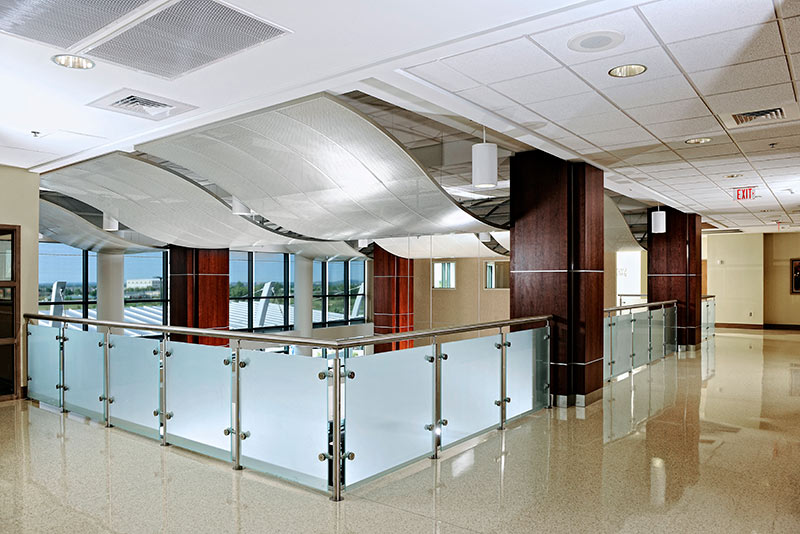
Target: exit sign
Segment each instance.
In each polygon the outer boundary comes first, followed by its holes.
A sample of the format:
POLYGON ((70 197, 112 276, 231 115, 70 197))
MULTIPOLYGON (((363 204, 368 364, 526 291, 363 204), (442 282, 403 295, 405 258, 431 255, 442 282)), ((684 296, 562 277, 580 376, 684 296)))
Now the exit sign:
POLYGON ((749 200, 754 198, 754 188, 750 187, 746 188, 736 188, 736 200, 749 200))

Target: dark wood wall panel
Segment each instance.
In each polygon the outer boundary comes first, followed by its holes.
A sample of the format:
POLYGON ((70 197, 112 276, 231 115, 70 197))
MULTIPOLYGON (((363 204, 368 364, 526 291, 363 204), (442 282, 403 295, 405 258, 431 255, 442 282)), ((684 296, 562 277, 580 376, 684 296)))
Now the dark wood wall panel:
MULTIPOLYGON (((373 307, 375 334, 388 334, 414 331, 413 298, 413 264, 411 260, 395 256, 375 244, 373 256, 373 292, 374 296, 373 307)), ((383 352, 414 347, 413 340, 375 345, 375 352, 383 352)))
MULTIPOLYGON (((227 330, 229 323, 229 251, 225 249, 194 249, 175 246, 170 246, 170 325, 227 330)), ((172 336, 173 340, 212 345, 224 345, 228 343, 226 339, 192 336, 172 336)))
POLYGON ((602 171, 586 163, 571 163, 539 151, 518 153, 511 158, 511 281, 511 317, 552 314, 554 318, 551 330, 551 394, 568 396, 588 394, 602 387, 602 359, 603 341, 603 258, 604 196, 602 171))
POLYGON ((650 302, 669 300, 678 300, 677 324, 678 328, 678 344, 683 345, 696 345, 700 343, 702 266, 701 253, 701 217, 696 214, 688 214, 669 207, 660 207, 666 214, 666 234, 653 234, 650 230, 651 214, 656 208, 650 208, 648 216, 648 298, 650 302))

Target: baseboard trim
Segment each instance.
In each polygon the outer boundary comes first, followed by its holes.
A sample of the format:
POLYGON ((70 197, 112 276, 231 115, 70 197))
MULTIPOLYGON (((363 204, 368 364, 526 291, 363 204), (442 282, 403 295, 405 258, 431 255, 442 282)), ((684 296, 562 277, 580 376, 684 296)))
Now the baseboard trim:
POLYGON ((800 325, 786 324, 764 324, 763 327, 764 329, 773 330, 800 330, 800 325))
MULTIPOLYGON (((715 327, 720 328, 727 328, 748 329, 761 330, 768 327, 767 325, 754 324, 736 323, 715 323, 715 327)), ((800 328, 800 326, 797 327, 800 328)))
POLYGON ((600 400, 602 400, 603 396, 603 389, 602 387, 588 394, 584 395, 579 394, 575 396, 575 405, 578 407, 585 407, 590 405, 600 400))

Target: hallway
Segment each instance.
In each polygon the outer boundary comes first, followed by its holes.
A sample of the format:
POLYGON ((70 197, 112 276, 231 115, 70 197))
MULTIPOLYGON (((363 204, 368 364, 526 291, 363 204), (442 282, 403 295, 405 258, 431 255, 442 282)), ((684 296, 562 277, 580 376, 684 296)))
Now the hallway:
POLYGON ((800 532, 800 333, 718 329, 716 338, 701 351, 669 357, 605 387, 603 401, 586 408, 553 408, 510 423, 506 432, 493 432, 444 452, 442 460, 418 462, 381 479, 347 491, 343 503, 332 503, 326 497, 249 471, 233 472, 230 466, 174 447, 162 448, 155 442, 18 401, 0 403, 0 532, 430 532, 434 533, 563 531, 568 532, 800 532))

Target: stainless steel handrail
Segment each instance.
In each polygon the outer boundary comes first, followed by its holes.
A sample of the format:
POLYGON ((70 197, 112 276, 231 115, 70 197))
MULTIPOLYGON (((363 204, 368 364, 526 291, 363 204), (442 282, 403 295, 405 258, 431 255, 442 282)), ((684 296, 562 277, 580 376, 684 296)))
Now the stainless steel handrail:
POLYGON ((370 345, 467 332, 546 321, 552 318, 551 315, 520 318, 471 324, 392 334, 329 340, 279 335, 262 334, 231 331, 125 322, 121 322, 27 313, 23 315, 26 323, 32 320, 39 320, 133 330, 139 330, 173 334, 274 343, 280 345, 308 346, 338 350, 366 345, 370 345))
POLYGON ((651 308, 670 305, 679 302, 676 300, 670 300, 666 301, 650 302, 609 308, 603 309, 604 313, 609 313, 617 311, 622 311, 640 308, 651 308))

